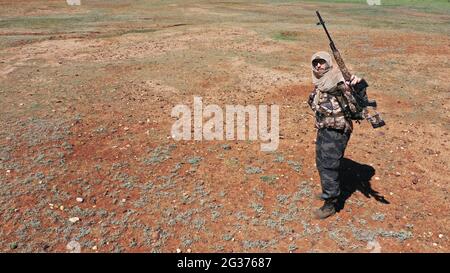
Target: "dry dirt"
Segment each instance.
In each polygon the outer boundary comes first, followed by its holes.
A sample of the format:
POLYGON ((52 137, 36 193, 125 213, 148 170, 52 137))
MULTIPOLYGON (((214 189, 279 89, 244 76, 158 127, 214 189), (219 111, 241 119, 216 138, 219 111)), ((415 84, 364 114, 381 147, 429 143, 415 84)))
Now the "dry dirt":
POLYGON ((93 1, 69 8, 64 1, 1 1, 0 6, 0 184, 0 252, 66 252, 68 243, 76 240, 84 252, 217 252, 450 252, 449 145, 450 37, 448 12, 436 13, 402 7, 379 7, 375 15, 366 5, 297 3, 193 1, 93 1), (343 176, 349 188, 339 214, 322 221, 313 219, 311 212, 322 203, 313 196, 320 192, 319 178, 315 166, 315 133, 313 117, 306 101, 311 90, 309 58, 317 50, 329 50, 326 37, 321 28, 315 25, 315 9, 321 10, 335 41, 351 70, 367 79, 370 85, 369 96, 377 101, 387 126, 375 130, 366 122, 356 125, 347 150, 343 176), (279 105, 281 138, 278 151, 270 153, 260 152, 260 141, 176 141, 171 138, 172 108, 178 104, 192 105, 194 96, 202 96, 204 104, 279 105), (398 26, 388 24, 389 20, 398 21, 398 26), (78 216, 75 224, 68 220, 78 216))

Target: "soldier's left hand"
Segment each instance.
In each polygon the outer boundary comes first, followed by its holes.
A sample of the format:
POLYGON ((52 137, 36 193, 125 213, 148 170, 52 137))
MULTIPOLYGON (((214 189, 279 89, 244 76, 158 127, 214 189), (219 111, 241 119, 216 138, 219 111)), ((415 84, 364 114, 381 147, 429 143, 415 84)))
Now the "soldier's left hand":
POLYGON ((355 85, 361 81, 361 78, 357 77, 359 76, 353 75, 352 74, 350 81, 352 82, 349 84, 354 85, 355 85))

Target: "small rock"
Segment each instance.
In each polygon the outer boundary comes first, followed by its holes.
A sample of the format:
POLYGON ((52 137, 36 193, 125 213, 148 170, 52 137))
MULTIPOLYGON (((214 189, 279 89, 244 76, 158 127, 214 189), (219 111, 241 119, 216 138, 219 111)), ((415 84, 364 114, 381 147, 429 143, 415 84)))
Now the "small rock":
POLYGON ((151 236, 153 241, 155 241, 159 240, 160 236, 160 235, 159 231, 153 231, 151 236))
POLYGON ((81 5, 81 0, 66 0, 66 3, 71 6, 77 6, 81 5))
POLYGON ((94 251, 98 249, 98 247, 97 246, 93 246, 92 249, 93 251, 94 249, 94 251))
POLYGON ((73 240, 71 241, 66 245, 66 249, 71 253, 80 253, 81 251, 81 247, 80 243, 79 243, 76 241, 73 240))
POLYGON ((225 150, 231 150, 231 146, 229 144, 225 144, 221 146, 223 147, 222 148, 225 150))
POLYGON ((124 203, 125 201, 126 203, 126 199, 125 199, 120 200, 124 203))
POLYGON ((379 177, 375 177, 375 180, 380 180, 380 178, 379 177))
POLYGON ((176 250, 176 253, 181 253, 181 251, 178 247, 176 250))
POLYGON ((59 208, 62 212, 64 210, 64 206, 61 205, 59 208))
POLYGON ((6 174, 7 172, 8 174, 12 171, 10 170, 6 170, 6 174))
POLYGON ((439 234, 438 236, 441 240, 444 236, 443 234, 439 234))
POLYGON ((381 247, 379 243, 375 240, 371 241, 370 240, 367 244, 366 248, 368 251, 369 249, 371 253, 381 253, 381 247))
POLYGON ((80 203, 81 203, 85 200, 83 198, 79 197, 75 199, 77 200, 76 201, 80 203))
POLYGON ((187 249, 187 253, 191 253, 191 249, 187 249))
POLYGON ((69 220, 71 223, 75 223, 79 221, 80 219, 77 217, 73 217, 69 218, 69 220))
POLYGON ((396 176, 400 176, 402 175, 398 172, 396 172, 395 174, 396 176))

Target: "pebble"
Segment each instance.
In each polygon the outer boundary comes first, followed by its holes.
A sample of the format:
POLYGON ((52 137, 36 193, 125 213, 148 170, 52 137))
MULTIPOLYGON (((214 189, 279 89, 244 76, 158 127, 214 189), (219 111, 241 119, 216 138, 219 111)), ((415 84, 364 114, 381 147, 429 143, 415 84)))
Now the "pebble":
POLYGON ((395 174, 396 176, 400 176, 402 175, 398 172, 396 172, 395 174))
POLYGON ((76 241, 71 241, 66 245, 66 249, 71 253, 80 253, 81 251, 81 245, 76 241))
POLYGON ((368 251, 369 249, 371 253, 381 253, 381 247, 379 243, 375 240, 371 241, 370 240, 367 244, 366 248, 368 251))
POLYGON ((181 251, 178 247, 176 250, 176 253, 181 253, 181 251))
POLYGON ((69 218, 69 220, 71 223, 75 223, 79 221, 80 219, 77 217, 73 217, 69 218))
POLYGON ((375 177, 375 180, 380 180, 380 178, 379 177, 375 177))
POLYGON ((444 236, 443 234, 439 234, 438 236, 441 240, 444 236))
POLYGON ((83 198, 79 197, 75 199, 77 200, 76 201, 80 203, 81 203, 85 200, 83 198))
POLYGON ((221 146, 223 147, 222 148, 225 150, 231 150, 231 146, 229 144, 225 144, 221 146))
POLYGON ((93 250, 97 250, 97 246, 93 246, 92 249, 93 250))
POLYGON ((64 210, 64 206, 61 205, 59 208, 62 212, 64 210))
POLYGON ((187 253, 191 253, 191 249, 187 249, 187 253))
POLYGON ((152 235, 152 240, 155 241, 156 241, 160 238, 160 234, 159 231, 153 231, 151 237, 152 235))

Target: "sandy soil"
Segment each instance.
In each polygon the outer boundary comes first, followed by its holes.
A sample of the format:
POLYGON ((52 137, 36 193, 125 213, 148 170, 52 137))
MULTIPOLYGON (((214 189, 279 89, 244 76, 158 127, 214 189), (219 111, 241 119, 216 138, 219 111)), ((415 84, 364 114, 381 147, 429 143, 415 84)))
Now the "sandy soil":
MULTIPOLYGON (((1 98, 0 137, 0 252, 66 252, 68 243, 76 240, 84 252, 214 252, 450 252, 449 145, 450 38, 446 26, 436 27, 437 23, 448 24, 450 16, 405 8, 385 8, 386 16, 395 16, 400 21, 415 21, 420 27, 385 27, 386 17, 371 17, 371 13, 338 17, 345 10, 341 5, 301 3, 278 4, 266 3, 216 3, 176 2, 151 6, 149 1, 126 1, 121 5, 95 1, 90 4, 70 8, 56 1, 0 1, 3 8, 0 35, 0 94, 1 98), (370 85, 369 96, 377 100, 388 126, 375 130, 366 122, 357 124, 349 144, 342 175, 349 189, 337 216, 321 221, 313 219, 311 211, 322 204, 314 196, 321 191, 315 164, 315 133, 313 115, 305 102, 311 90, 309 58, 315 51, 328 49, 324 33, 314 24, 317 7, 328 19, 329 28, 349 67, 357 74, 365 77, 370 85), (170 135, 172 123, 171 110, 177 103, 192 106, 194 96, 202 96, 204 104, 279 105, 281 138, 278 151, 270 153, 261 152, 259 141, 174 141, 170 135)), ((346 9, 363 7, 346 3, 346 9)))

